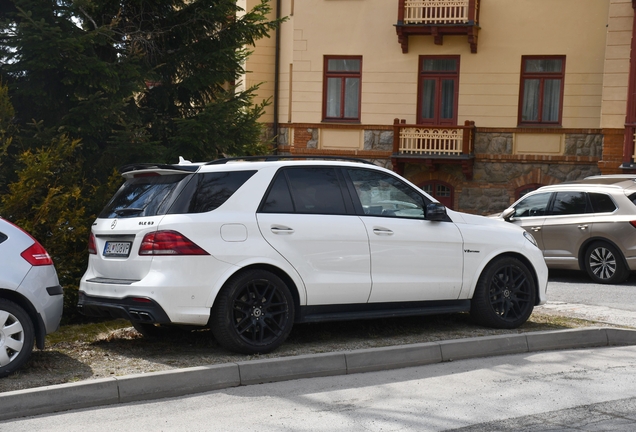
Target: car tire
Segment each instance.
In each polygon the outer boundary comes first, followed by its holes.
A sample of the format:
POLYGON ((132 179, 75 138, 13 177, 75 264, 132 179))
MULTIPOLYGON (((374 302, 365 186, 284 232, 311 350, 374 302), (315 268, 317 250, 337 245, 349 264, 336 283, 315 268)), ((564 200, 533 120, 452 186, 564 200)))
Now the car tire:
POLYGON ((243 272, 230 279, 219 292, 211 314, 211 330, 218 343, 227 349, 232 351, 246 354, 265 353, 271 352, 282 344, 290 333, 294 320, 294 301, 287 285, 276 275, 266 270, 252 269, 243 272))
POLYGON ((4 299, 0 299, 0 377, 4 377, 12 373, 24 365, 29 358, 32 352, 34 344, 34 327, 31 319, 24 309, 15 303, 4 299))
POLYGON ((611 244, 600 241, 595 241, 586 249, 585 258, 585 267, 588 274, 595 283, 610 284, 621 283, 629 277, 629 271, 624 262, 623 256, 619 250, 611 244))
POLYGON ((527 321, 533 310, 536 298, 536 289, 534 279, 528 267, 518 259, 511 257, 500 257, 489 263, 482 273, 477 283, 471 304, 471 315, 477 323, 488 327, 506 329, 510 329, 518 327, 527 321))

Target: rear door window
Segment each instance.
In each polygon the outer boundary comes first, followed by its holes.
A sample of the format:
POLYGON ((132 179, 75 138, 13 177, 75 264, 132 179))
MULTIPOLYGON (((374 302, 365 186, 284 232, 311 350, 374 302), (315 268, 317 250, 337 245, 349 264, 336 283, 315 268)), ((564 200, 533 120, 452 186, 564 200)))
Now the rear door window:
POLYGON ((564 192, 556 192, 550 215, 568 215, 583 214, 591 212, 591 210, 588 205, 587 194, 584 192, 573 192, 568 191, 564 192))
POLYGON ((348 214, 338 172, 335 168, 327 167, 304 167, 302 168, 289 168, 281 170, 277 175, 261 206, 260 211, 264 213, 288 213, 311 214, 348 214))

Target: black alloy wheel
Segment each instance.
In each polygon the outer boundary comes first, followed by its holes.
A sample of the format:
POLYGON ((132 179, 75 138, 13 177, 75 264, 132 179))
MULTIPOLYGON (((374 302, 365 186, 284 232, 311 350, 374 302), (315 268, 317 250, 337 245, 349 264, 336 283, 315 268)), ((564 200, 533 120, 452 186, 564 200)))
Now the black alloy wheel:
POLYGON ((220 292, 213 308, 211 326, 214 335, 218 342, 229 350, 249 354, 270 352, 282 344, 289 334, 293 325, 294 317, 294 304, 292 296, 286 284, 277 276, 269 271, 261 270, 249 270, 231 279, 220 292))
POLYGON ((629 276, 629 272, 623 260, 622 254, 613 246, 604 242, 597 241, 591 244, 586 251, 585 260, 585 266, 588 274, 592 280, 598 283, 611 284, 623 282, 629 276))
POLYGON ((488 327, 509 329, 518 327, 526 321, 532 312, 535 304, 536 296, 535 280, 526 265, 516 258, 508 257, 503 257, 496 259, 488 265, 480 277, 475 290, 471 305, 471 314, 477 322, 488 327))

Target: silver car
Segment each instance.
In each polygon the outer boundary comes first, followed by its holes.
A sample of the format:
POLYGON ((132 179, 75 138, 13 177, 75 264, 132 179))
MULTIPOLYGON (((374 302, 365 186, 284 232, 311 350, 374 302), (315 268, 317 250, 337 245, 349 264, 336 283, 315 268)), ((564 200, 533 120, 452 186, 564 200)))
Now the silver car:
POLYGON ((63 309, 63 290, 59 283, 56 271, 51 258, 41 244, 26 232, 0 217, 0 377, 5 377, 23 365, 30 357, 34 345, 43 350, 46 335, 58 329, 63 309))
POLYGON ((502 212, 498 217, 522 227, 533 235, 544 255, 548 268, 561 269, 584 270, 597 283, 619 283, 628 278, 631 271, 636 270, 636 176, 619 175, 589 177, 578 181, 542 187, 522 197, 510 207, 502 212))

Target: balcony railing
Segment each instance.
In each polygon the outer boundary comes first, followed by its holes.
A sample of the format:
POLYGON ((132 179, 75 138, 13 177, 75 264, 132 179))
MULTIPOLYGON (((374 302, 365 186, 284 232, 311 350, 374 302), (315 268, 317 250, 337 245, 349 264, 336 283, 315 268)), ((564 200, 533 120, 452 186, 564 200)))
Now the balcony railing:
POLYGON ((398 39, 404 53, 408 52, 408 39, 410 35, 432 35, 436 44, 443 44, 443 35, 467 35, 471 48, 471 52, 476 53, 477 49, 477 35, 479 28, 478 20, 479 14, 479 0, 399 0, 397 28, 398 39))
POLYGON ((475 125, 473 121, 466 121, 464 126, 439 126, 407 125, 404 120, 394 119, 393 163, 399 173, 405 163, 423 163, 434 169, 441 164, 447 164, 458 163, 462 164, 464 173, 468 179, 472 178, 472 170, 474 154, 475 125))
POLYGON ((428 1, 422 0, 404 0, 404 24, 458 24, 460 23, 467 24, 469 20, 469 0, 432 0, 428 1))

